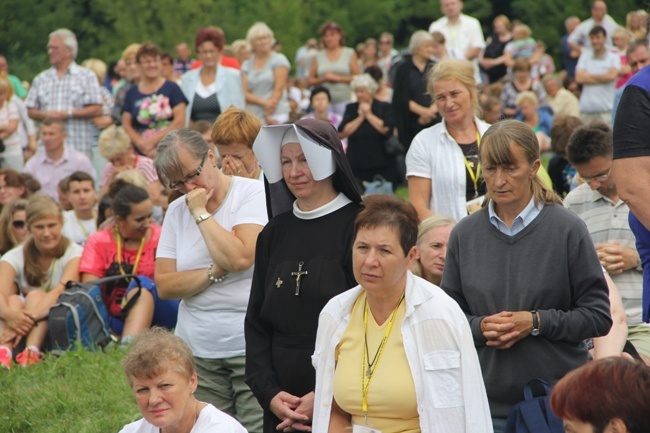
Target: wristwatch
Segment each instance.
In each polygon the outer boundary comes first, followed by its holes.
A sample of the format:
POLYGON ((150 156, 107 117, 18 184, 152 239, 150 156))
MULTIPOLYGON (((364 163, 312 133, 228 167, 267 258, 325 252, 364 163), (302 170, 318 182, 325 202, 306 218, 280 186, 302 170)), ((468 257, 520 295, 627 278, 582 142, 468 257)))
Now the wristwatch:
POLYGON ((73 119, 72 109, 69 109, 67 112, 67 119, 69 120, 73 119))
POLYGON ((537 314, 537 310, 532 310, 531 312, 532 314, 533 328, 531 331, 531 335, 534 336, 539 336, 540 334, 539 323, 537 314))
POLYGON ((196 219, 196 224, 198 225, 202 222, 212 217, 212 215, 211 214, 207 212, 202 212, 196 219))
POLYGON ((637 261, 637 265, 635 269, 635 270, 639 272, 643 272, 643 267, 641 258, 640 255, 637 261))

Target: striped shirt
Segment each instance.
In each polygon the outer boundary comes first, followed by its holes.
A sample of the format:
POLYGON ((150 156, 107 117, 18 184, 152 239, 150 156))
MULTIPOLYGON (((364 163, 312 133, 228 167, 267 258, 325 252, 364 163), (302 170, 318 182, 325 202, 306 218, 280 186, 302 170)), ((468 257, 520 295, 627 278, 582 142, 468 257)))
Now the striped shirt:
MULTIPOLYGON (((89 105, 102 105, 103 101, 97 77, 93 72, 72 62, 65 74, 59 79, 56 68, 52 67, 40 73, 34 80, 26 100, 26 107, 42 110, 64 111, 77 110, 89 105)), ((88 154, 92 146, 96 130, 90 119, 73 118, 66 121, 67 138, 66 144, 77 150, 88 154)))
MULTIPOLYGON (((141 172, 144 176, 148 183, 151 183, 159 181, 159 179, 152 159, 136 154, 133 168, 141 172)), ((100 188, 110 182, 115 173, 115 166, 110 162, 104 166, 101 174, 100 185, 99 183, 100 188)))
MULTIPOLYGON (((618 241, 621 246, 636 250, 635 237, 629 226, 628 219, 629 207, 620 199, 615 203, 597 191, 593 191, 587 184, 582 184, 568 194, 564 200, 564 206, 571 210, 585 222, 595 245, 603 243, 611 243, 618 241)), ((641 323, 643 274, 635 269, 630 269, 619 274, 610 276, 619 289, 630 327, 641 323)))

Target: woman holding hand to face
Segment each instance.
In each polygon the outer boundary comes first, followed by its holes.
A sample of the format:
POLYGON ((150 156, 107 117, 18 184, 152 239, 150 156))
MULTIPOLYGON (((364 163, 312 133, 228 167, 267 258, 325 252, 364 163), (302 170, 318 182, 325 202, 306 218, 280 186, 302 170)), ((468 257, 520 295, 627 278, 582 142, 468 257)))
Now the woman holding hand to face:
POLYGON ((261 431, 262 411, 244 380, 245 355, 244 320, 251 287, 257 238, 267 221, 263 184, 259 181, 225 174, 217 168, 217 157, 213 150, 197 132, 186 129, 170 132, 161 142, 155 162, 160 177, 169 187, 185 195, 170 204, 165 217, 156 256, 155 277, 161 298, 181 300, 175 334, 187 342, 194 355, 199 379, 196 396, 233 416, 251 431, 261 431))
POLYGON ((263 180, 262 170, 252 149, 255 140, 262 126, 260 119, 249 111, 231 107, 222 113, 213 126, 211 137, 221 159, 222 172, 227 175, 244 177, 252 179, 263 180))

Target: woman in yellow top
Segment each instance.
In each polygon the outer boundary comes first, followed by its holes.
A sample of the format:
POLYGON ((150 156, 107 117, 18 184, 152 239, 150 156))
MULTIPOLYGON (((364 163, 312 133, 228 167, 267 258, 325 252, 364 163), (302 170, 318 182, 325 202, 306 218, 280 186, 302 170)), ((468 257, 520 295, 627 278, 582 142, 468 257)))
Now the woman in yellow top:
POLYGON ((378 432, 492 432, 490 415, 478 360, 466 318, 457 305, 437 287, 414 275, 408 270, 416 256, 418 224, 417 213, 412 205, 392 196, 376 195, 365 198, 364 209, 355 220, 355 236, 353 244, 353 272, 360 285, 333 298, 325 307, 320 316, 314 359, 317 374, 312 431, 347 432, 351 431, 378 432))

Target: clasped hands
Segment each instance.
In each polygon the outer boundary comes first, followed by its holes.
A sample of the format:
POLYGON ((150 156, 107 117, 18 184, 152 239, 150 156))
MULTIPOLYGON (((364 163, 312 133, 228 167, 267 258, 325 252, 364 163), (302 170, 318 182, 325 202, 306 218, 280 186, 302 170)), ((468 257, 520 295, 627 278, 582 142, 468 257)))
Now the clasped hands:
POLYGON ((507 349, 511 347, 520 340, 530 335, 533 325, 531 311, 520 311, 514 312, 504 311, 496 314, 484 317, 480 324, 480 328, 483 335, 487 340, 486 345, 498 349, 507 349))
POLYGON ((601 264, 610 275, 614 275, 619 274, 626 270, 633 269, 637 266, 639 256, 636 250, 632 248, 620 246, 618 241, 614 241, 613 243, 602 243, 597 245, 596 250, 601 264))
POLYGON ((27 335, 37 323, 35 319, 31 313, 25 310, 14 310, 7 313, 7 317, 5 319, 6 328, 0 337, 0 344, 5 344, 11 342, 15 345, 19 342, 21 338, 27 335))
POLYGON ((270 409, 282 422, 276 428, 276 430, 286 432, 297 431, 305 431, 310 432, 312 429, 310 424, 313 413, 314 397, 314 392, 310 392, 302 397, 298 397, 290 394, 284 391, 280 391, 270 402, 270 409))

